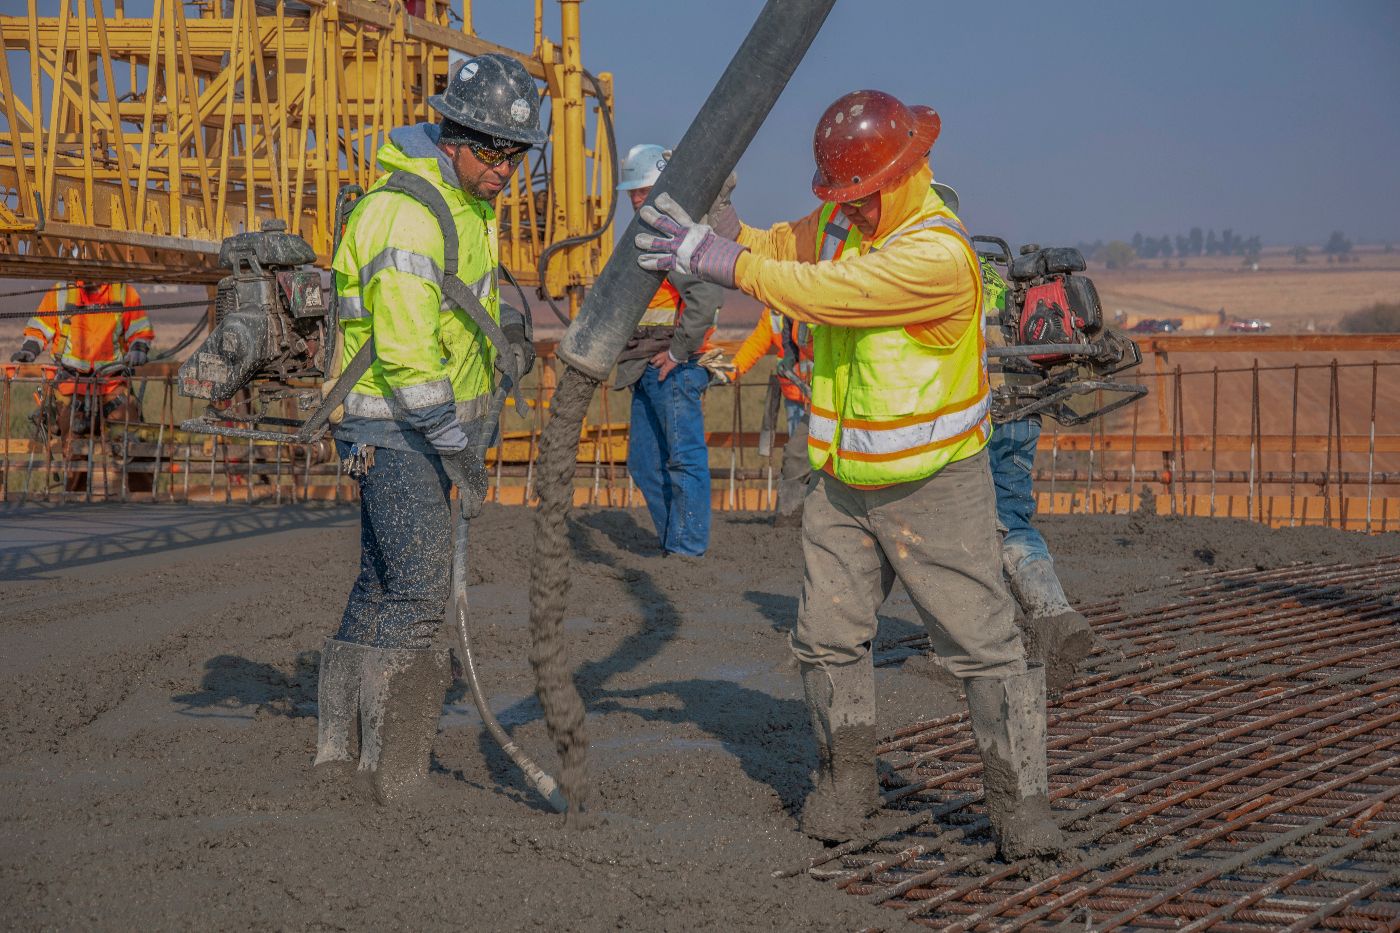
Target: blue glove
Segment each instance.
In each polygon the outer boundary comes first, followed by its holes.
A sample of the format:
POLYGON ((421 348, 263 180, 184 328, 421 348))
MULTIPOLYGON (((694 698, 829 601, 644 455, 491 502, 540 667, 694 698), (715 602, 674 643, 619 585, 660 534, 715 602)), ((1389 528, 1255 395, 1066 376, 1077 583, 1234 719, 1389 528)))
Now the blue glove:
POLYGON ((677 270, 728 288, 735 288, 734 274, 738 259, 746 248, 733 241, 719 236, 708 225, 697 223, 667 194, 662 194, 655 201, 656 207, 644 206, 639 215, 642 222, 662 235, 639 233, 634 240, 636 246, 644 251, 638 258, 638 265, 647 270, 668 272, 677 270))

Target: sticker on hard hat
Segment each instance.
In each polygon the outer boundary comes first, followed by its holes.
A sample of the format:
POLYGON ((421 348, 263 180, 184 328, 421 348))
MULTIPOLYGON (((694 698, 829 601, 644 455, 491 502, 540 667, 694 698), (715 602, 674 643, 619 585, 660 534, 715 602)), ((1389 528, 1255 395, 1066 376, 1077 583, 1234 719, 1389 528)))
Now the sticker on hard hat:
POLYGON ((459 73, 459 80, 464 81, 469 80, 475 76, 479 69, 479 65, 476 61, 472 60, 465 63, 459 73))
POLYGON ((518 123, 524 122, 528 119, 530 112, 530 108, 528 102, 522 98, 518 98, 511 104, 510 111, 510 115, 513 120, 518 123))
POLYGON ((665 169, 667 162, 663 159, 657 159, 655 166, 658 171, 661 171, 665 169))

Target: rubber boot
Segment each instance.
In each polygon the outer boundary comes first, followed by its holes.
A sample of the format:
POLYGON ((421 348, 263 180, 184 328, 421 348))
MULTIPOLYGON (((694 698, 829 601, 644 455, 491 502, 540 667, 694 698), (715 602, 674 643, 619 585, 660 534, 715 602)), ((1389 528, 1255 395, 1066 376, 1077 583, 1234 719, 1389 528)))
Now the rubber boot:
POLYGON ((367 648, 361 645, 329 638, 322 648, 318 681, 318 730, 315 766, 354 761, 359 749, 359 699, 363 661, 367 648))
POLYGON ((408 797, 425 784, 431 751, 450 678, 448 652, 440 649, 394 649, 366 648, 360 694, 361 734, 360 775, 368 780, 376 800, 383 805, 408 797))
POLYGON ((821 667, 804 663, 800 665, 805 696, 818 746, 819 762, 813 789, 803 806, 799 828, 810 837, 836 843, 855 837, 865 827, 865 820, 880 807, 875 756, 875 708, 873 663, 868 657, 852 664, 821 667))
POLYGON ((1011 590, 1028 619, 1026 630, 1027 652, 1029 659, 1045 663, 1050 688, 1057 690, 1074 678, 1080 664, 1095 650, 1096 638, 1085 617, 1071 607, 1049 559, 1036 557, 1005 568, 1011 590))
POLYGON ((803 508, 800 504, 794 511, 786 512, 780 510, 775 513, 772 524, 774 528, 784 529, 785 528, 800 529, 802 525, 803 508))
POLYGON ((964 684, 975 741, 983 762, 987 812, 1002 856, 1008 862, 1031 856, 1053 855, 1067 847, 1064 838, 1052 817, 1047 795, 1045 674, 1043 666, 1031 663, 1025 672, 1005 678, 983 677, 965 678, 964 684))

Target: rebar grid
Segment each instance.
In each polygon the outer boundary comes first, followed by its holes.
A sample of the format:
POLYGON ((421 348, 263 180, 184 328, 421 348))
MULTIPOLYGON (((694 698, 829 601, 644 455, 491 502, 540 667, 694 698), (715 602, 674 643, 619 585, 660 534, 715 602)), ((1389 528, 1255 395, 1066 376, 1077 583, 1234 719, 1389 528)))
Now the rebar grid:
MULTIPOLYGON (((887 763, 884 819, 896 828, 880 839, 849 843, 813 860, 812 874, 928 926, 951 931, 1068 928, 1205 930, 1400 930, 1400 604, 1400 557, 1360 563, 1293 567, 1270 571, 1214 571, 1192 575, 1178 600, 1138 613, 1114 599, 1087 608, 1095 630, 1112 644, 1097 655, 1100 670, 1072 684, 1050 707, 1048 755, 1052 809, 1075 850, 1053 863, 997 861, 982 802, 981 765, 963 713, 897 730, 879 748, 887 763)), ((879 663, 893 663, 916 648, 918 638, 888 645, 879 663)))

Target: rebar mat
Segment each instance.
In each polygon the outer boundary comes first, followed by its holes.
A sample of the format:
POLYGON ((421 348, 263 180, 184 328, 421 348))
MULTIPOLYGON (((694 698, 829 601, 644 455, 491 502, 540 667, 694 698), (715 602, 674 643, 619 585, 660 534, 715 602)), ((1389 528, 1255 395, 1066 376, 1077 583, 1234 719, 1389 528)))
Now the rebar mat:
MULTIPOLYGON (((1400 567, 1400 557, 1364 563, 1299 566, 1281 570, 1210 572, 1192 577, 1177 602, 1136 613, 1113 601, 1089 607, 1085 614, 1112 646, 1099 654, 1097 672, 1070 685, 1051 705, 1048 755, 1053 811, 1077 850, 1053 864, 996 861, 981 800, 980 763, 964 713, 903 728, 882 742, 886 807, 880 817, 898 831, 811 869, 810 873, 934 928, 950 930, 1076 929, 1269 930, 1400 930, 1400 567)), ((879 664, 902 657, 919 643, 917 637, 888 647, 879 664)))

